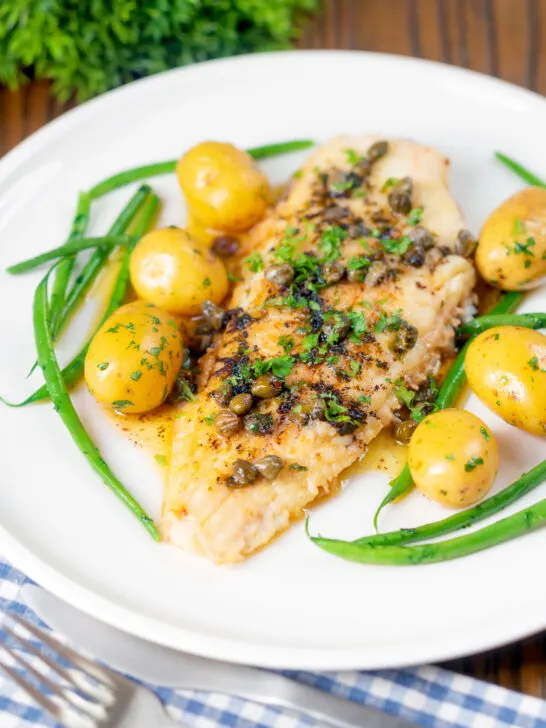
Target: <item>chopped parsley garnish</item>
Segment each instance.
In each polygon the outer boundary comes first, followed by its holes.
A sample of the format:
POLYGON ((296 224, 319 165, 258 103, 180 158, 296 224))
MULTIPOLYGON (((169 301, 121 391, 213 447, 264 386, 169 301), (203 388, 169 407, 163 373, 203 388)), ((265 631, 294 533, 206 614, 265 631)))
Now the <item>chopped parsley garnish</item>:
POLYGON ((338 226, 334 226, 325 230, 320 238, 319 245, 324 255, 324 262, 336 260, 340 256, 341 248, 341 242, 348 236, 345 230, 338 226))
POLYGON ((112 406, 117 409, 123 409, 126 407, 130 406, 134 406, 134 402, 127 400, 117 400, 112 402, 112 406))
POLYGON ((453 461, 455 460, 455 456, 454 453, 450 453, 445 455, 445 459, 449 461, 453 461))
POLYGON ((478 465, 482 465, 485 463, 484 462, 483 458, 479 457, 471 457, 465 464, 464 468, 466 472, 472 472, 478 465))
POLYGON ((361 365, 360 362, 354 361, 354 360, 350 362, 350 376, 354 377, 355 376, 359 373, 361 369, 361 365))
POLYGON ((422 220, 424 213, 424 211, 422 207, 418 208, 415 208, 411 210, 408 216, 407 220, 409 225, 418 225, 422 220))
POLYGON ((205 421, 209 426, 213 424, 215 417, 216 419, 216 414, 214 413, 207 415, 204 417, 205 421))
POLYGON ((518 217, 514 219, 512 231, 512 236, 516 236, 521 235, 526 233, 526 226, 522 219, 518 217))
POLYGON ((156 462, 157 462, 159 466, 164 467, 167 465, 167 459, 164 455, 158 454, 157 454, 153 456, 156 462))
POLYGON ((530 249, 536 245, 536 241, 530 236, 524 243, 520 242, 514 242, 514 254, 521 254, 530 257, 535 257, 534 252, 530 249))
POLYGON ((284 335, 280 337, 277 341, 278 345, 282 347, 287 354, 294 346, 294 340, 288 336, 284 335))
POLYGON ((297 471, 299 472, 308 471, 308 467, 301 465, 298 463, 292 463, 287 466, 291 470, 297 471))
POLYGON ((399 401, 407 407, 413 420, 418 423, 422 421, 426 416, 423 411, 427 404, 425 401, 416 405, 413 405, 416 394, 416 392, 409 390, 405 386, 400 384, 396 388, 394 392, 399 401))
POLYGON ((242 280, 240 277, 234 274, 230 271, 228 271, 227 276, 228 280, 231 282, 236 283, 242 280))
POLYGON ((211 285, 210 277, 209 279, 208 277, 204 279, 202 284, 204 289, 205 288, 212 286, 211 285))
POLYGON ((352 311, 347 314, 351 323, 352 330, 356 337, 360 337, 368 331, 368 325, 365 317, 362 312, 358 312, 352 311))
POLYGON ((109 365, 109 362, 102 362, 98 364, 97 367, 100 371, 103 371, 107 369, 109 365))
POLYGON ((538 356, 535 355, 527 362, 533 371, 540 371, 544 373, 546 373, 546 369, 541 368, 540 365, 539 361, 538 356))
POLYGON ((481 434, 482 434, 486 441, 489 441, 490 439, 490 435, 486 428, 483 426, 481 426, 480 429, 481 434))
POLYGON ((141 378, 142 374, 142 372, 140 371, 133 371, 130 376, 131 380, 136 381, 137 381, 141 378))
POLYGON ((355 270, 366 269, 371 265, 371 261, 367 257, 363 256, 353 256, 349 261, 347 265, 347 270, 355 270))
POLYGON ((358 422, 347 415, 348 408, 338 403, 333 394, 322 394, 321 396, 324 401, 325 409, 325 416, 327 421, 339 423, 344 422, 349 422, 353 424, 359 424, 358 422))
POLYGON ((400 315, 403 310, 399 309, 389 316, 386 312, 382 311, 381 310, 379 318, 374 327, 375 333, 381 333, 386 330, 391 331, 396 331, 400 329, 404 320, 400 315))
POLYGON ((316 332, 318 333, 309 334, 302 340, 301 345, 302 349, 306 352, 310 351, 316 347, 317 347, 320 335, 320 332, 316 332))
POLYGON ((250 271, 255 273, 264 270, 265 266, 261 255, 257 251, 253 251, 245 260, 245 262, 250 271))
POLYGON ((371 397, 367 395, 361 395, 358 397, 358 401, 368 404, 371 403, 371 397))
POLYGON ((401 255, 405 254, 408 250, 412 242, 409 236, 406 235, 398 239, 381 239, 381 243, 386 251, 387 252, 393 254, 401 255))
POLYGON ((355 150, 351 149, 347 149, 343 151, 346 155, 348 165, 354 166, 361 162, 363 158, 362 156, 358 154, 355 150))
POLYGON ((381 192, 385 193, 398 184, 399 180, 399 178, 391 177, 389 177, 384 183, 381 189, 381 192))

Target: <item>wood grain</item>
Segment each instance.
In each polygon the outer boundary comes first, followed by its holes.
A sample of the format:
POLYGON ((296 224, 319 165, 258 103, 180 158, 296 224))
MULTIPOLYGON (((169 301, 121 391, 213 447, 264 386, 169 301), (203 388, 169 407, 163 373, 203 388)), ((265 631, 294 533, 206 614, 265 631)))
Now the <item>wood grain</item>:
MULTIPOLYGON (((409 55, 458 65, 493 75, 546 94, 546 0, 324 0, 321 13, 305 26, 299 45, 303 48, 361 49, 409 55)), ((454 661, 447 665, 451 668, 531 695, 546 697, 546 635, 542 635, 481 655, 454 661)), ((30 84, 14 93, 0 87, 0 157, 35 130, 70 107, 53 101, 47 82, 40 81, 30 84)))

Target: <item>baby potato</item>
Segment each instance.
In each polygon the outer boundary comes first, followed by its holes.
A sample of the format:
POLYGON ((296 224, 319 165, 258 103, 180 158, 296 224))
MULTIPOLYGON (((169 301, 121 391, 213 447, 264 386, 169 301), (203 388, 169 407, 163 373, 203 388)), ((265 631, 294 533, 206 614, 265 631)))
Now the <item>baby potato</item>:
POLYGON ((515 194, 500 205, 488 218, 482 228, 475 257, 477 267, 482 277, 491 285, 500 289, 518 291, 537 287, 546 275, 546 188, 530 187, 515 194))
POLYGON ((168 313, 149 303, 138 301, 123 306, 113 313, 94 336, 88 351, 85 363, 85 378, 92 396, 119 412, 128 413, 140 413, 149 411, 157 407, 166 399, 174 384, 182 363, 183 343, 179 328, 168 313))
POLYGON ((231 233, 246 230, 262 218, 269 203, 271 194, 269 182, 250 155, 230 144, 217 142, 204 142, 192 148, 178 161, 177 174, 180 186, 186 198, 191 214, 204 227, 231 233))
POLYGON ((475 415, 464 410, 448 409, 427 416, 416 428, 409 445, 409 465, 412 477, 417 487, 430 498, 445 506, 461 508, 473 504, 487 494, 492 485, 498 470, 498 450, 496 442, 488 427, 475 415))
POLYGON ((219 304, 227 294, 229 285, 225 266, 206 245, 195 240, 186 230, 174 227, 169 227, 150 232, 138 242, 131 256, 130 265, 131 282, 139 298, 149 301, 171 313, 183 315, 195 315, 200 313, 202 302, 209 300, 219 304))
POLYGON ((533 434, 546 436, 546 336, 537 331, 515 326, 504 326, 490 329, 480 334, 469 346, 465 360, 466 375, 471 388, 484 404, 510 424, 533 434))

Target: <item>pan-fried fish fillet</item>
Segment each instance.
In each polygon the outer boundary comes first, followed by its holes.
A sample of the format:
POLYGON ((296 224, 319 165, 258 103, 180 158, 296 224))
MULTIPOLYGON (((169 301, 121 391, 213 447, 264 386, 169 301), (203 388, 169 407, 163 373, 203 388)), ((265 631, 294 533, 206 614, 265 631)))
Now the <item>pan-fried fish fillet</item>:
POLYGON ((242 560, 288 527, 317 496, 328 493, 337 475, 365 452, 367 444, 390 422, 400 405, 400 387, 415 388, 437 371, 442 356, 453 350, 454 329, 470 302, 476 274, 470 261, 452 253, 464 219, 447 189, 448 162, 435 150, 407 141, 390 141, 388 153, 373 164, 369 173, 362 159, 378 136, 338 137, 313 153, 281 202, 252 233, 248 246, 259 253, 265 267, 288 263, 296 272, 295 282, 283 289, 267 281, 258 257, 232 293, 230 321, 214 346, 212 373, 195 401, 184 406, 175 424, 171 468, 164 500, 162 528, 166 541, 195 551, 222 565, 242 560), (253 379, 266 369, 284 382, 281 395, 257 402, 246 428, 226 438, 216 433, 213 419, 221 409, 214 394, 228 382, 235 394, 249 391, 253 379), (235 459, 253 461, 271 453, 281 457, 285 465, 273 483, 261 478, 246 487, 233 487, 229 479, 235 459), (412 213, 394 213, 386 197, 403 176, 413 179, 412 213), (324 287, 325 265, 340 262, 349 269, 351 278, 324 287), (420 236, 425 245, 409 244, 420 236), (432 242, 426 241, 426 231, 432 232, 432 242))

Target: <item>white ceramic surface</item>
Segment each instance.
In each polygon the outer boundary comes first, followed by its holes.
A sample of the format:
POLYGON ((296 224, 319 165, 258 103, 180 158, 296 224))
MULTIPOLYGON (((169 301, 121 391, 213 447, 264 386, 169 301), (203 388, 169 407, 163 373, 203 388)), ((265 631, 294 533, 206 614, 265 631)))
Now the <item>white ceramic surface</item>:
MULTIPOLYGON (((0 552, 45 587, 77 607, 117 627, 159 643, 224 660, 268 666, 317 669, 386 667, 443 659, 488 648, 546 627, 546 584, 540 573, 546 532, 538 532, 480 554, 444 564, 407 568, 360 566, 339 561, 310 545, 300 524, 258 556, 235 568, 218 568, 185 553, 154 543, 89 469, 49 405, 13 410, 0 407, 0 552)), ((493 160, 493 150, 501 149, 546 174, 546 103, 540 97, 485 76, 426 62, 365 53, 301 52, 238 58, 194 66, 135 83, 82 106, 39 131, 0 162, 0 267, 59 244, 66 234, 79 190, 129 166, 176 157, 196 142, 209 138, 228 140, 246 146, 301 137, 323 140, 338 133, 378 132, 435 145, 452 159, 452 188, 475 231, 491 209, 522 184, 493 160)), ((0 373, 1 393, 16 399, 40 379, 24 381, 24 373, 34 359, 31 326, 31 297, 38 276, 12 277, 0 273, 0 373)), ((124 440, 110 422, 104 420, 91 398, 80 390, 76 401, 84 421, 116 472, 155 517, 160 511, 161 480, 154 463, 124 440)), ((386 476, 378 473, 359 477, 336 499, 314 512, 311 527, 327 535, 354 537, 369 532, 374 508, 388 488, 386 476)), ((543 457, 544 440, 514 430, 497 419, 472 399, 469 406, 487 421, 501 444, 502 468, 495 487, 501 488, 543 457)), ((416 493, 384 515, 381 524, 384 529, 430 521, 445 513, 416 493)), ((162 222, 175 224, 184 222, 184 209, 173 177, 150 180, 166 202, 162 222)), ((125 189, 94 205, 92 231, 103 230, 131 192, 125 189)), ((280 181, 302 161, 300 154, 264 164, 274 179, 280 181)), ((531 295, 522 310, 546 310, 545 292, 531 295)), ((523 502, 546 495, 545 486, 523 502)))

